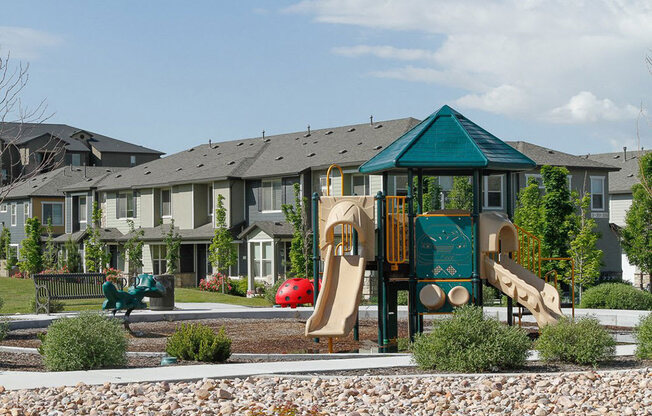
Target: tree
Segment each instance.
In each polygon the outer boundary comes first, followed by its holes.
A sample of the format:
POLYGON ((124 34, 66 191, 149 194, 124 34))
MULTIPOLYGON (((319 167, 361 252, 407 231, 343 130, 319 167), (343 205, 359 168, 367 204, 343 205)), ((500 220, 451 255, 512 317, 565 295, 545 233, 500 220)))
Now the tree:
POLYGON ((64 245, 65 257, 62 261, 62 266, 65 266, 70 273, 76 273, 81 272, 81 258, 78 244, 74 242, 70 237, 64 245))
POLYGON ((22 246, 20 250, 22 260, 19 265, 21 272, 29 275, 38 273, 42 271, 41 233, 40 219, 34 217, 26 219, 25 224, 25 237, 22 242, 22 246))
POLYGON ((639 162, 640 166, 639 173, 641 184, 637 184, 632 187, 633 198, 632 204, 626 214, 625 222, 626 224, 622 231, 622 246, 628 258, 630 263, 638 267, 642 273, 652 274, 652 196, 642 183, 650 184, 652 177, 652 152, 648 152, 640 158, 639 162))
POLYGON ((7 260, 10 256, 10 251, 9 251, 11 239, 11 232, 7 227, 3 225, 0 234, 0 260, 7 260))
POLYGON ((528 181, 527 186, 523 188, 519 191, 516 209, 514 215, 514 223, 518 226, 540 238, 543 233, 543 211, 542 200, 539 188, 539 184, 535 178, 531 177, 528 181))
POLYGON ((309 277, 312 266, 309 241, 312 239, 312 233, 308 230, 306 213, 308 208, 308 198, 301 198, 301 189, 299 183, 294 183, 294 204, 283 204, 281 207, 286 219, 293 226, 293 236, 290 251, 290 258, 291 266, 290 275, 294 277, 309 277))
POLYGON ((166 274, 174 274, 178 271, 179 250, 181 243, 181 237, 174 227, 174 219, 172 219, 167 233, 164 234, 164 242, 166 246, 166 261, 167 267, 166 274))
POLYGON ((85 243, 85 256, 86 270, 89 272, 101 272, 110 261, 110 253, 107 252, 105 244, 101 241, 100 228, 101 219, 102 215, 102 211, 99 207, 97 202, 93 202, 92 219, 92 225, 87 229, 88 233, 88 237, 85 243))
POLYGON ((447 208, 454 209, 470 211, 473 209, 473 187, 467 176, 456 176, 453 180, 453 185, 451 190, 448 195, 448 199, 447 208))
POLYGON ((124 245, 124 251, 128 264, 130 274, 135 274, 143 267, 143 246, 144 244, 142 240, 144 232, 140 226, 136 231, 133 220, 128 220, 129 230, 129 238, 124 245))
POLYGON ((603 251, 597 248, 597 242, 600 237, 599 233, 595 231, 597 222, 589 217, 590 207, 590 193, 585 193, 583 197, 576 199, 576 204, 579 209, 580 214, 577 218, 578 223, 571 232, 571 239, 569 252, 575 263, 575 281, 580 287, 580 300, 583 287, 589 287, 593 285, 600 276, 600 269, 602 261, 603 251))
POLYGON ((227 226, 226 219, 227 212, 224 206, 224 195, 218 194, 215 214, 216 222, 216 226, 213 239, 209 247, 209 260, 215 270, 227 276, 230 267, 237 264, 237 253, 233 244, 233 237, 227 226))
MULTIPOLYGON (((569 257, 570 237, 576 223, 573 219, 575 209, 571 200, 571 196, 567 180, 569 172, 565 167, 545 166, 540 169, 546 193, 542 199, 542 215, 543 219, 541 248, 543 256, 548 258, 569 257)), ((556 262, 557 264, 547 262, 542 266, 546 272, 555 268, 562 280, 568 282, 570 278, 568 265, 563 262, 556 262)))
POLYGON ((46 229, 47 237, 44 250, 43 251, 43 268, 47 270, 54 270, 57 266, 57 256, 58 250, 56 245, 54 242, 52 224, 51 218, 48 218, 47 226, 46 229))
POLYGON ((435 211, 441 209, 441 195, 442 189, 440 185, 437 177, 425 177, 423 181, 424 188, 423 191, 423 212, 435 211))

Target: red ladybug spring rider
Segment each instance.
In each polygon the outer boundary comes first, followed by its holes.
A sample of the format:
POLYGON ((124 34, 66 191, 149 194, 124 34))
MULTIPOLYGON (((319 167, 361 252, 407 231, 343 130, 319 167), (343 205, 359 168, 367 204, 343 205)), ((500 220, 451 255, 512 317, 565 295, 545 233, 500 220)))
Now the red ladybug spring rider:
POLYGON ((306 278, 293 278, 285 281, 279 288, 276 295, 275 300, 277 304, 283 307, 288 307, 295 308, 301 304, 312 304, 314 299, 314 289, 312 281, 306 278))

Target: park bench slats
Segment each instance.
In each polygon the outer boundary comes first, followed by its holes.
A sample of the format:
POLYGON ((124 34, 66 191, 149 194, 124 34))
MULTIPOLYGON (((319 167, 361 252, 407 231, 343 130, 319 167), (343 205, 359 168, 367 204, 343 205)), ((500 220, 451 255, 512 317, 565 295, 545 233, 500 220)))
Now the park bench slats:
MULTIPOLYGON (((31 275, 35 285, 36 309, 37 315, 41 311, 49 314, 49 304, 50 300, 65 300, 105 298, 102 289, 102 285, 106 279, 106 275, 102 273, 69 273, 65 274, 45 274, 31 275)), ((123 289, 126 283, 126 279, 120 278, 116 284, 119 290, 123 289)))

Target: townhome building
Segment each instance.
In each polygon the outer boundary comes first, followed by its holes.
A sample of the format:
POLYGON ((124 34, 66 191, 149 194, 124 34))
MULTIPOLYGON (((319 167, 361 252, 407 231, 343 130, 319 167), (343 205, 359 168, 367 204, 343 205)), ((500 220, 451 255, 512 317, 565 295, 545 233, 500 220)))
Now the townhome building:
MULTIPOLYGON (((626 225, 625 218, 633 200, 632 187, 639 182, 639 159, 650 150, 628 151, 626 147, 621 152, 593 154, 585 156, 590 160, 615 166, 620 169, 609 172, 608 189, 609 219, 609 226, 617 233, 626 225)), ((621 256, 622 270, 622 279, 641 289, 650 290, 650 276, 644 274, 635 266, 631 264, 619 245, 614 244, 611 250, 621 256)))
POLYGON ((0 123, 0 167, 2 174, 2 184, 10 183, 23 177, 49 171, 65 165, 82 166, 130 167, 160 158, 163 153, 159 151, 78 128, 63 124, 39 123, 6 123, 0 123))
POLYGON ((0 207, 0 224, 11 231, 11 244, 19 258, 20 247, 25 237, 25 221, 29 218, 39 218, 41 223, 44 227, 51 221, 54 236, 63 235, 65 231, 65 217, 70 211, 66 209, 64 188, 72 184, 89 181, 115 171, 115 168, 103 167, 84 167, 64 166, 47 173, 31 177, 0 188, 0 193, 3 197, 0 207))

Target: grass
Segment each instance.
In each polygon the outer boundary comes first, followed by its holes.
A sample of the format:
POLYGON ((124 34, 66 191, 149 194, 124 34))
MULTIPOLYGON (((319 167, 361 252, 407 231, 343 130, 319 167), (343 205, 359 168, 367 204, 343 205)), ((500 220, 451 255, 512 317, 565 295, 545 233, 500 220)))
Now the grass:
MULTIPOLYGON (((27 313, 34 313, 30 306, 35 294, 34 284, 31 279, 0 278, 0 296, 4 301, 4 305, 0 312, 4 314, 27 313)), ((246 298, 218 293, 206 292, 191 288, 175 288, 175 302, 222 303, 245 306, 260 307, 271 306, 265 298, 246 298)), ((103 299, 88 299, 86 300, 72 300, 64 301, 65 311, 97 310, 101 309, 103 299)))

